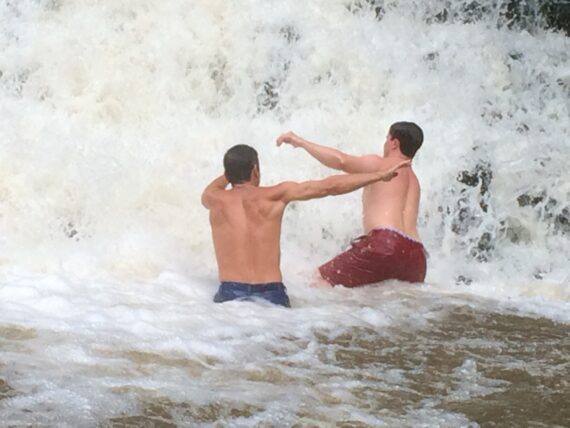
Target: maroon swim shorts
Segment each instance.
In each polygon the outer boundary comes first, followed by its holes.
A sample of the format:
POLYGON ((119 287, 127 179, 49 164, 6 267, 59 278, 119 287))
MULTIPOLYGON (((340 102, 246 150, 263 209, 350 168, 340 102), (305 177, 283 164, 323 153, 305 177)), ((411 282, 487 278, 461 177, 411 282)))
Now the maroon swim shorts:
POLYGON ((423 245, 419 242, 396 230, 387 228, 378 228, 371 231, 366 235, 356 239, 351 243, 352 247, 318 268, 322 277, 333 285, 343 285, 347 287, 355 287, 383 281, 389 279, 396 279, 408 282, 423 282, 426 274, 426 255, 423 245))

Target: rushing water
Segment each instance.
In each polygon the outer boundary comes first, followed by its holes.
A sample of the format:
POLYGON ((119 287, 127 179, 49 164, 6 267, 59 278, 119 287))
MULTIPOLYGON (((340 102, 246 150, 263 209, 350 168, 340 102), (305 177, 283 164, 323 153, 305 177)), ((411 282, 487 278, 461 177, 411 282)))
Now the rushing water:
POLYGON ((66 427, 281 426, 569 426, 570 416, 570 280, 570 38, 542 29, 535 0, 523 4, 529 19, 510 22, 502 1, 379 1, 319 0, 312 1, 4 0, 0 6, 0 426, 66 427), (312 270, 360 234, 360 194, 294 204, 286 211, 282 239, 284 276, 294 308, 290 310, 251 303, 212 304, 217 274, 206 211, 198 204, 202 188, 221 172, 221 156, 233 143, 249 143, 259 150, 263 183, 323 177, 330 172, 300 151, 275 147, 275 137, 290 129, 308 138, 353 153, 379 152, 390 123, 409 119, 421 124, 427 138, 414 163, 422 185, 420 233, 430 254, 426 285, 391 283, 359 289, 318 290, 307 287, 312 270))

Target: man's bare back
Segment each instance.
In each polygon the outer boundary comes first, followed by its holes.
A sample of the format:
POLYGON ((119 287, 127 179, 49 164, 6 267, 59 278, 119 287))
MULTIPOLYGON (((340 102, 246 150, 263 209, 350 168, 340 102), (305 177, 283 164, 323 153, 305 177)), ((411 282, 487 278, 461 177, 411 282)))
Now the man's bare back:
POLYGON ((279 244, 282 219, 286 205, 284 201, 274 198, 275 189, 259 187, 249 184, 242 184, 221 193, 210 206, 210 220, 214 245, 218 264, 220 281, 233 281, 247 283, 257 283, 282 282, 282 276, 279 268, 280 264, 280 248, 279 244))

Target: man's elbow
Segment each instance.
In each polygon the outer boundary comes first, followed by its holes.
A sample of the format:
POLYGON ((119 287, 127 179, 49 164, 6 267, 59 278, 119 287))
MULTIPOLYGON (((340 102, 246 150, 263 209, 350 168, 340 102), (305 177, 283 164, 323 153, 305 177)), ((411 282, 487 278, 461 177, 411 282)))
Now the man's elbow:
POLYGON ((346 169, 348 166, 348 159, 343 154, 339 155, 335 158, 335 163, 334 168, 338 170, 345 171, 346 173, 346 169))

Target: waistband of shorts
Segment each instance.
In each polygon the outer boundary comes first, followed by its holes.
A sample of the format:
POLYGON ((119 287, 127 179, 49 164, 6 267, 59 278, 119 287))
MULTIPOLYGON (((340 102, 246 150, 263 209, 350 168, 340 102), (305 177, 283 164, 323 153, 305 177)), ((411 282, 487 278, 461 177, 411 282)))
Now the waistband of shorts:
POLYGON ((368 234, 371 234, 375 232, 386 231, 392 232, 397 234, 401 236, 406 239, 423 246, 422 242, 395 228, 388 226, 380 226, 378 227, 372 228, 368 234))
POLYGON ((282 282, 258 283, 244 283, 232 281, 223 281, 220 283, 220 287, 236 289, 243 291, 252 292, 278 291, 286 287, 284 285, 282 282))

